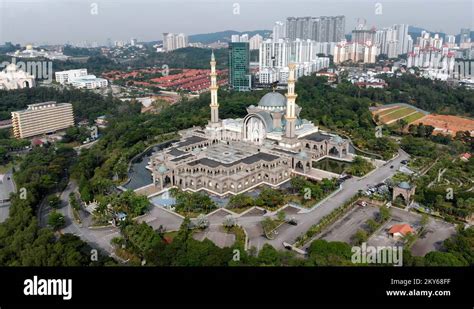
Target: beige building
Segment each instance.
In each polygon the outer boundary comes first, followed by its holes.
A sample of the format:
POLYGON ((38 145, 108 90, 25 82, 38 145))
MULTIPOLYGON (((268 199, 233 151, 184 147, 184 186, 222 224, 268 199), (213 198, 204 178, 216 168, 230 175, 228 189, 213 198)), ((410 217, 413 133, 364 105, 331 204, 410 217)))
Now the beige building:
POLYGON ((12 112, 12 120, 14 136, 17 138, 26 138, 43 134, 50 133, 67 128, 74 125, 74 121, 72 104, 68 103, 57 103, 53 101, 28 105, 27 109, 20 111, 12 112))
POLYGON ((211 55, 211 86, 210 119, 206 128, 194 128, 181 132, 182 138, 177 142, 153 155, 147 167, 151 171, 154 187, 159 191, 171 187, 175 187, 191 191, 206 191, 221 196, 241 193, 263 184, 276 187, 287 181, 295 174, 306 176, 311 174, 313 162, 327 156, 347 159, 349 152, 349 142, 336 135, 321 132, 313 123, 300 117, 301 107, 296 103, 295 82, 295 64, 289 64, 288 92, 284 95, 275 91, 265 94, 256 105, 250 105, 247 109, 247 115, 242 119, 221 119, 219 115, 218 90, 215 56, 211 55))

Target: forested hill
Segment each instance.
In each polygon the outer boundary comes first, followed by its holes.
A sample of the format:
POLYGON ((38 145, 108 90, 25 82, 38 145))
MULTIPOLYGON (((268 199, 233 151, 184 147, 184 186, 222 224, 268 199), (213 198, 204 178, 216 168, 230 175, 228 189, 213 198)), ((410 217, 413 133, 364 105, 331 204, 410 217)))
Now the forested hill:
POLYGON ((224 42, 231 42, 231 36, 236 34, 240 35, 244 34, 248 34, 249 38, 259 33, 263 38, 269 37, 272 31, 268 30, 254 30, 250 31, 240 32, 233 30, 228 30, 224 31, 217 32, 211 33, 201 34, 189 35, 189 42, 200 42, 206 44, 215 42, 219 41, 224 42))
POLYGON ((59 103, 72 103, 76 120, 82 120, 86 119, 91 121, 102 115, 112 115, 128 111, 134 113, 140 112, 140 105, 134 106, 111 97, 104 98, 100 95, 90 91, 85 91, 77 89, 68 89, 58 90, 53 88, 41 87, 35 88, 28 88, 16 90, 0 90, 0 120, 10 119, 12 111, 24 109, 30 104, 51 101, 56 101, 59 103))
POLYGON ((352 95, 368 98, 376 102, 386 104, 396 102, 408 103, 427 111, 440 114, 450 114, 463 116, 474 117, 474 91, 461 87, 454 88, 443 81, 436 81, 425 78, 421 78, 414 75, 405 74, 399 77, 390 77, 382 75, 382 77, 388 84, 388 88, 384 89, 362 89, 352 88, 352 95))

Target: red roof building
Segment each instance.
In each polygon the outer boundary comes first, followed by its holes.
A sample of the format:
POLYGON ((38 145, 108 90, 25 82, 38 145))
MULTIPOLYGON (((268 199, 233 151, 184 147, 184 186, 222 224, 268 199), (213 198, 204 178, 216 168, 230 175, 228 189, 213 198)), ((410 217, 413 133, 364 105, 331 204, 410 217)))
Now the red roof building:
POLYGON ((416 231, 408 224, 396 224, 391 227, 388 233, 394 237, 398 237, 405 236, 408 234, 413 233, 416 231))

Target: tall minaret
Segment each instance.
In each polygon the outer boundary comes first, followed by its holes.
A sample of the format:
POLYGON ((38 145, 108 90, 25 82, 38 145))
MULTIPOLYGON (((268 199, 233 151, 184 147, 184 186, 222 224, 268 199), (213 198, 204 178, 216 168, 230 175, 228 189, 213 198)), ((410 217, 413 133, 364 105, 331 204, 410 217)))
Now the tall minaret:
POLYGON ((285 120, 286 118, 285 138, 293 138, 297 135, 295 134, 296 128, 296 119, 297 121, 296 112, 296 107, 295 102, 297 95, 295 92, 295 64, 290 62, 289 66, 288 89, 286 96, 287 100, 285 120))
POLYGON ((216 62, 213 50, 212 52, 210 64, 211 66, 211 74, 210 72, 211 82, 210 88, 211 96, 211 101, 210 105, 211 111, 211 119, 210 123, 215 124, 219 123, 219 114, 218 109, 219 107, 217 94, 218 90, 217 79, 216 66, 216 62))

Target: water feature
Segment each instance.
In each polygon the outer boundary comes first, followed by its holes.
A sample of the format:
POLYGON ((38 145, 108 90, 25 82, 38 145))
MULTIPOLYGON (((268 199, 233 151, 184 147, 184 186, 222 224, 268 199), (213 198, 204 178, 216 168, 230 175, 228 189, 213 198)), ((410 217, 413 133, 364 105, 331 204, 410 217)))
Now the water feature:
POLYGON ((132 161, 131 167, 128 173, 129 182, 122 186, 128 189, 135 190, 135 189, 143 187, 152 183, 153 179, 151 173, 151 171, 146 168, 149 162, 152 155, 156 152, 170 146, 173 141, 170 141, 156 145, 146 151, 132 161))
POLYGON ((313 163, 313 167, 319 169, 327 171, 338 174, 341 174, 352 165, 351 164, 350 162, 342 161, 335 159, 326 157, 318 161, 313 163))
POLYGON ((170 192, 167 190, 162 193, 150 199, 150 201, 153 205, 162 207, 169 208, 174 205, 176 204, 176 199, 172 197, 171 196, 170 192))

